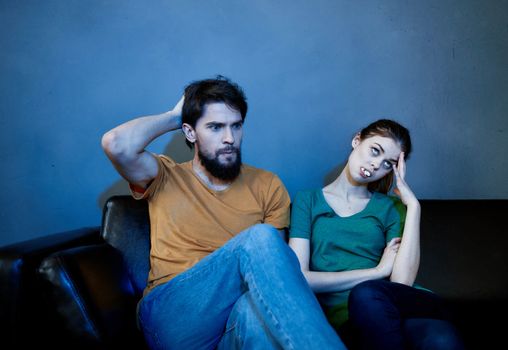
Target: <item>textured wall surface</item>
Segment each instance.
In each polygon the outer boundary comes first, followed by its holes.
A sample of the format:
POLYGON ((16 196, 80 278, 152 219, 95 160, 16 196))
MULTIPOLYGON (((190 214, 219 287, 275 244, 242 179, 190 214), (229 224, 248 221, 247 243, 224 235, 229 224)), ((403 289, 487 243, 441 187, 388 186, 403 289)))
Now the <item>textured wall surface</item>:
MULTIPOLYGON (((2 195, 0 199, 0 245, 74 228, 99 225, 104 199, 113 194, 126 193, 126 185, 112 167, 99 145, 102 133, 134 117, 162 112, 174 106, 187 82, 222 74, 244 87, 250 107, 245 126, 243 153, 244 162, 273 171, 281 177, 292 196, 300 189, 319 187, 333 179, 349 153, 351 138, 359 128, 380 117, 396 118, 413 132, 414 152, 408 164, 408 181, 420 199, 508 198, 508 134, 508 43, 508 1, 338 1, 334 0, 184 1, 24 0, 18 1, 0 0, 0 148, 2 195)), ((176 132, 159 138, 149 150, 168 153, 181 161, 191 158, 180 133, 176 132)))

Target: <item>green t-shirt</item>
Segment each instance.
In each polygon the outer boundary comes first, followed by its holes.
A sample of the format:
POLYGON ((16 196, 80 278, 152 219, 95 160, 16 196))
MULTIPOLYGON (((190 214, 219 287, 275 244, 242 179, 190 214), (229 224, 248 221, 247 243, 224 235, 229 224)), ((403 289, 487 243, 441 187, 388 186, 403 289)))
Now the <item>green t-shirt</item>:
MULTIPOLYGON (((398 198, 374 192, 366 207, 358 213, 347 217, 341 217, 329 206, 324 197, 322 189, 307 191, 302 191, 297 193, 292 204, 290 230, 289 238, 299 238, 310 239, 310 257, 309 268, 313 271, 343 271, 372 268, 377 266, 382 256, 385 246, 392 238, 401 236, 403 230, 406 208, 398 198)), ((337 328, 347 320, 347 302, 349 290, 331 293, 322 293, 317 295, 331 323, 337 328)))

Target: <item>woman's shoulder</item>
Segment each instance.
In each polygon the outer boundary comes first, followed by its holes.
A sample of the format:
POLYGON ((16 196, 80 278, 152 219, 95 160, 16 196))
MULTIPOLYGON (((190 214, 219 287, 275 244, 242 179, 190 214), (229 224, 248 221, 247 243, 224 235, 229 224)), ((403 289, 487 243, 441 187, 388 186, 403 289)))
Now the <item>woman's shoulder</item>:
POLYGON ((385 194, 378 192, 373 192, 372 198, 374 203, 373 207, 375 207, 378 211, 382 209, 386 212, 390 212, 394 211, 400 214, 405 213, 406 209, 405 205, 403 203, 400 198, 392 194, 385 194))
POLYGON ((299 212, 304 212, 309 213, 313 216, 317 216, 328 213, 332 213, 333 211, 329 206, 326 201, 323 194, 323 190, 320 188, 315 189, 301 190, 296 193, 293 201, 292 208, 299 212))
POLYGON ((392 194, 385 194, 378 192, 373 192, 372 194, 372 198, 377 205, 388 207, 393 207, 397 208, 400 207, 404 207, 404 205, 400 199, 400 198, 392 194))
POLYGON ((313 203, 320 200, 320 198, 322 195, 322 191, 319 187, 319 189, 306 189, 297 191, 294 198, 294 201, 301 201, 313 203))
POLYGON ((379 192, 372 192, 372 198, 377 201, 387 203, 394 203, 401 202, 399 198, 399 197, 396 196, 392 194, 386 194, 379 192))

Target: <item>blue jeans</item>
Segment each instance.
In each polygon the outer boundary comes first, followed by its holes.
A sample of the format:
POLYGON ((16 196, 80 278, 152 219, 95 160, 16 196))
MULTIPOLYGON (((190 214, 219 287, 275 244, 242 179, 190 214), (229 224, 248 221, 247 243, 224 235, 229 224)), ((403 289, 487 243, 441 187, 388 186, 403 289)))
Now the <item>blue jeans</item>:
POLYGON ((326 319, 314 295, 301 272, 297 258, 280 236, 277 230, 270 225, 260 224, 252 227, 239 234, 217 250, 168 282, 156 287, 141 300, 138 313, 140 324, 148 344, 151 349, 251 349, 345 349, 344 345, 326 319))
POLYGON ((349 319, 345 326, 339 334, 343 334, 349 347, 357 349, 388 349, 393 350, 404 349, 455 350, 464 349, 464 344, 457 330, 450 321, 451 318, 442 300, 434 293, 405 285, 384 280, 374 280, 361 283, 352 289, 349 298, 349 319), (345 329, 352 334, 344 334, 345 329))

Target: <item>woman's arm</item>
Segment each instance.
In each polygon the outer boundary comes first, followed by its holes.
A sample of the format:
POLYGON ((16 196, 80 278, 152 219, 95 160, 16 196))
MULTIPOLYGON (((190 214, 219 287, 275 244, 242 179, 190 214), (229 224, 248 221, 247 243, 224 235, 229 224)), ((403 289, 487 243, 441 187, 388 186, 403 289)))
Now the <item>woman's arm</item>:
POLYGON ((406 218, 399 250, 397 254, 390 279, 392 281, 412 286, 418 273, 420 259, 420 220, 421 210, 419 202, 405 181, 406 166, 403 153, 401 153, 398 164, 394 171, 396 179, 397 191, 402 201, 407 206, 406 218))
POLYGON ((395 238, 390 241, 386 247, 379 263, 375 268, 354 270, 338 272, 328 272, 312 271, 309 269, 310 255, 310 240, 302 238, 289 238, 289 245, 293 250, 297 256, 302 271, 310 287, 315 293, 328 292, 335 292, 350 289, 361 282, 374 279, 381 279, 390 276, 399 245, 400 238, 395 238))

